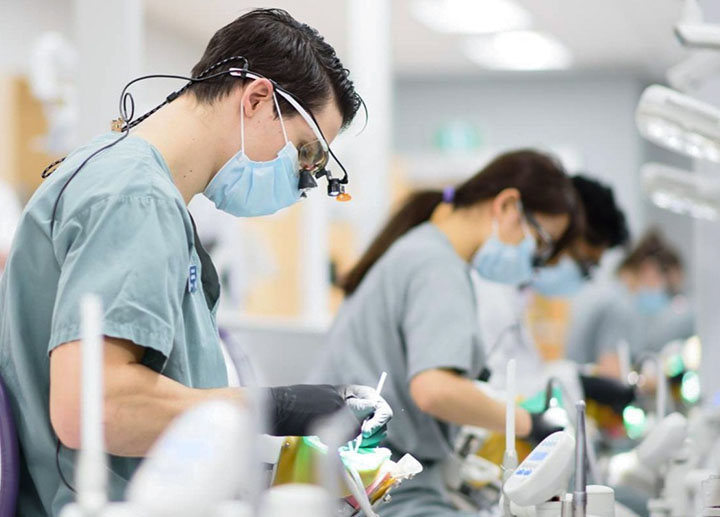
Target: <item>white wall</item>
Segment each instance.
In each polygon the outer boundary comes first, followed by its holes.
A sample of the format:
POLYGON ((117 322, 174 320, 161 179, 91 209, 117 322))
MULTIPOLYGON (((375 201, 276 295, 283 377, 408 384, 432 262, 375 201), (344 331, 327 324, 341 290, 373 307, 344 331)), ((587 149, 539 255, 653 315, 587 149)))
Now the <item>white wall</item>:
MULTIPOLYGON (((189 76, 193 66, 200 58, 207 42, 181 36, 175 31, 169 29, 156 19, 146 19, 146 48, 143 65, 143 74, 175 74, 189 76)), ((184 81, 160 79, 151 79, 137 85, 134 91, 140 110, 139 115, 163 101, 168 94, 184 85, 184 81)))
POLYGON ((0 5, 0 74, 18 74, 26 70, 30 44, 43 32, 50 30, 58 31, 69 37, 71 35, 72 17, 71 0, 1 0, 0 5))
POLYGON ((439 125, 453 119, 467 120, 480 128, 487 146, 494 149, 504 149, 532 146, 572 149, 577 151, 586 171, 601 178, 615 187, 619 200, 628 213, 633 230, 642 227, 644 220, 643 207, 639 199, 638 167, 643 160, 643 148, 634 124, 633 115, 642 84, 638 78, 620 75, 551 75, 490 76, 483 78, 399 78, 396 84, 395 141, 398 149, 404 153, 427 150, 432 144, 434 132, 439 125))
MULTIPOLYGON (((59 31, 72 43, 74 36, 74 2, 70 0, 0 0, 0 75, 20 75, 26 73, 31 46, 40 35, 47 31, 59 31)), ((200 58, 206 42, 184 36, 163 26, 158 20, 145 18, 145 51, 142 57, 142 73, 160 73, 189 74, 193 64, 200 58)), ((137 115, 161 102, 167 94, 181 86, 183 82, 166 80, 150 80, 140 84, 132 90, 137 104, 137 115)), ((124 83, 114 86, 118 99, 124 83)), ((116 101, 112 102, 113 115, 116 109, 116 101)), ((128 76, 125 81, 133 78, 128 76)))

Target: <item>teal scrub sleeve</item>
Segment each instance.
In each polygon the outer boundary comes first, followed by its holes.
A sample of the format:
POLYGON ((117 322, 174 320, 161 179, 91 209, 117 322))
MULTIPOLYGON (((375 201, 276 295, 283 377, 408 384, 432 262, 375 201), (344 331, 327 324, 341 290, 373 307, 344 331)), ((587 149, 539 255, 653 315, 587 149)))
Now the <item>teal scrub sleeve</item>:
POLYGON ((483 365, 483 359, 474 299, 469 273, 461 268, 448 265, 446 260, 431 260, 421 266, 412 276, 406 293, 401 328, 406 350, 408 381, 423 371, 434 369, 452 369, 473 378, 478 375, 483 365))
POLYGON ((181 207, 177 201, 144 196, 140 197, 111 197, 95 203, 55 228, 54 249, 61 270, 53 313, 48 353, 61 344, 80 339, 81 331, 79 312, 80 301, 87 292, 100 296, 104 312, 103 333, 108 336, 128 340, 147 349, 143 362, 157 371, 162 370, 172 350, 176 327, 182 324, 182 300, 187 284, 190 262, 189 241, 181 207))

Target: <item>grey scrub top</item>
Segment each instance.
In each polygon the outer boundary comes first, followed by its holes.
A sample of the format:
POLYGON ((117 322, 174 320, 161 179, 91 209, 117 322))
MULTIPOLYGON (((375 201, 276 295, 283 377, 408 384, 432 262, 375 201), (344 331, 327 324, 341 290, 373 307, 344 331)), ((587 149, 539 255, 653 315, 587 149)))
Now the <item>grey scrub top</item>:
POLYGON ((614 282, 611 286, 599 289, 591 289, 579 296, 573 303, 573 316, 570 328, 567 349, 567 357, 579 363, 594 363, 605 352, 617 353, 619 342, 627 341, 632 357, 636 360, 645 354, 660 352, 665 345, 672 341, 691 337, 695 332, 694 314, 691 306, 683 297, 678 297, 658 313, 651 315, 641 313, 635 304, 633 295, 619 282, 614 282))
POLYGON ((673 299, 669 305, 652 318, 647 327, 644 351, 651 353, 658 353, 662 350, 664 346, 673 341, 686 339, 696 334, 695 312, 691 303, 681 295, 673 299))
POLYGON ((637 312, 634 307, 630 293, 618 282, 614 282, 610 285, 594 287, 587 290, 574 300, 571 309, 571 321, 566 348, 566 357, 580 364, 596 363, 604 353, 617 353, 619 344, 624 340, 630 347, 630 351, 635 355, 639 352, 637 312))
POLYGON ((343 305, 329 334, 328 355, 314 375, 314 380, 336 384, 360 384, 375 386, 382 372, 387 370, 388 376, 382 394, 394 410, 395 416, 388 426, 388 445, 398 457, 408 452, 424 462, 444 459, 451 450, 452 428, 421 411, 414 403, 409 390, 410 381, 422 371, 441 368, 456 370, 471 379, 477 378, 485 363, 479 336, 475 302, 468 264, 459 257, 443 233, 429 222, 412 230, 396 242, 370 270, 356 291, 343 305))
MULTIPOLYGON (((100 136, 74 152, 37 190, 23 213, 0 287, 0 373, 9 389, 20 442, 22 465, 18 516, 23 517, 54 516, 74 497, 61 481, 56 464, 56 439, 49 417, 49 353, 61 344, 80 339, 79 301, 86 292, 99 295, 104 307, 103 333, 109 336, 125 339, 145 348, 144 365, 191 388, 219 388, 227 385, 226 369, 219 343, 214 311, 219 293, 215 270, 196 238, 193 225, 182 198, 160 153, 144 140, 132 136, 90 160, 65 190, 59 202, 52 238, 50 234, 50 218, 58 193, 74 170, 92 152, 120 136, 112 133, 100 136)), ((118 500, 141 459, 110 457, 110 498, 118 500)), ((64 477, 74 484, 75 452, 61 446, 59 460, 64 477)))

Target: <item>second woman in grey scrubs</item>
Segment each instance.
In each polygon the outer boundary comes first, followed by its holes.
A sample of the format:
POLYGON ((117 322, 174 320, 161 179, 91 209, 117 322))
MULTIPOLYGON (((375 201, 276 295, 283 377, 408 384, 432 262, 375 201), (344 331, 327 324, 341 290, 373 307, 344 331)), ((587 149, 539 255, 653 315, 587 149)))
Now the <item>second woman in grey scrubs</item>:
MULTIPOLYGON (((389 426, 388 445, 397 457, 409 452, 424 464, 424 473, 401 486, 383 512, 391 517, 462 515, 445 500, 440 463, 451 451, 452 426, 472 425, 499 431, 504 428, 505 406, 480 391, 473 385, 484 366, 483 348, 479 340, 475 301, 470 276, 471 263, 480 274, 496 281, 518 284, 531 280, 533 263, 551 256, 576 233, 576 199, 572 185, 559 164, 546 155, 532 151, 518 151, 502 155, 462 185, 442 191, 417 192, 388 223, 347 278, 344 287, 348 296, 330 333, 330 356, 315 377, 324 382, 373 384, 384 370, 389 372, 383 395, 396 412, 393 424, 389 426)), ((516 418, 518 436, 538 435, 551 431, 546 422, 518 408, 516 418)))

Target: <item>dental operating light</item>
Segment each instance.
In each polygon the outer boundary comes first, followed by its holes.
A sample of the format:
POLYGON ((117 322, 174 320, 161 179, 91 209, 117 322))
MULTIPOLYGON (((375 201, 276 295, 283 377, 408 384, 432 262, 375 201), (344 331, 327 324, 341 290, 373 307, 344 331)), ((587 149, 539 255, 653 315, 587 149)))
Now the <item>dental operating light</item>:
POLYGON ((643 92, 636 111, 636 124, 641 135, 648 140, 661 146, 697 159, 703 159, 720 164, 720 110, 709 104, 705 103, 666 87, 658 85, 652 85, 643 92))
POLYGON ((666 78, 670 86, 676 90, 686 93, 690 93, 698 90, 701 86, 714 77, 720 75, 720 52, 709 50, 701 50, 695 52, 686 59, 678 63, 666 71, 666 78))
POLYGON ((641 178, 643 189, 650 200, 658 207, 675 213, 709 221, 717 221, 720 217, 720 176, 713 174, 687 171, 657 163, 647 163, 641 169, 641 178))
POLYGON ((698 0, 685 0, 682 17, 679 23, 675 25, 674 32, 679 42, 685 47, 713 49, 720 49, 720 24, 711 24, 705 22, 703 12, 698 0))

